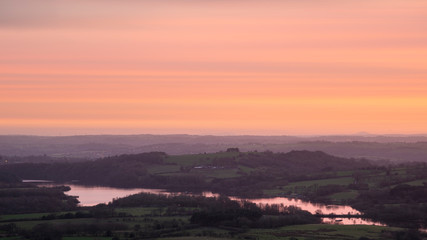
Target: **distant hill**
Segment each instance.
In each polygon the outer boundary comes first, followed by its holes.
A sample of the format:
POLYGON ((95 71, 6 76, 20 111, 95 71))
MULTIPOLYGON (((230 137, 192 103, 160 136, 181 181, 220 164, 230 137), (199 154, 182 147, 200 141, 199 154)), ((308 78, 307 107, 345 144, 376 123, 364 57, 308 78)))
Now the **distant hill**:
MULTIPOLYGON (((427 161, 427 137, 423 135, 378 135, 361 134, 357 135, 297 137, 293 136, 220 136, 178 135, 99 135, 50 137, 46 136, 0 136, 0 156, 41 156, 54 157, 53 161, 65 158, 88 158, 92 159, 123 154, 133 154, 143 152, 160 151, 169 154, 182 154, 211 153, 221 151, 231 147, 237 147, 244 151, 260 151, 287 152, 293 150, 300 150, 321 151, 338 156, 345 157, 368 158, 378 160, 388 160, 396 162, 419 161, 427 161)), ((28 159, 24 161, 38 161, 34 158, 28 159)))

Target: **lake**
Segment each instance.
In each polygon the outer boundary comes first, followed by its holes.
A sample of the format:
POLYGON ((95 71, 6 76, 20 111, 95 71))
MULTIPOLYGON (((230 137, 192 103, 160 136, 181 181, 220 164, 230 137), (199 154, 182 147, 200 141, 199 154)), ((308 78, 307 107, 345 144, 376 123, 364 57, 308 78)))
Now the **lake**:
MULTIPOLYGON (((57 184, 40 180, 25 180, 25 182, 35 182, 41 187, 50 187, 62 185, 70 186, 71 190, 65 193, 72 196, 77 196, 81 206, 93 206, 102 203, 107 203, 111 201, 115 198, 119 198, 142 192, 147 193, 171 195, 176 194, 190 194, 188 193, 182 193, 170 192, 160 189, 133 188, 129 189, 106 187, 86 186, 71 184, 57 184)), ((246 200, 260 205, 273 204, 282 204, 285 206, 296 206, 313 214, 317 213, 326 214, 343 214, 359 215, 363 214, 350 206, 340 205, 328 205, 312 203, 298 199, 282 198, 284 197, 267 198, 245 199, 234 197, 229 197, 234 200, 246 200)), ((360 218, 323 218, 323 223, 333 224, 356 225, 376 225, 385 226, 383 224, 360 218)), ((208 197, 218 196, 220 195, 209 192, 205 192, 196 195, 202 195, 208 197)))

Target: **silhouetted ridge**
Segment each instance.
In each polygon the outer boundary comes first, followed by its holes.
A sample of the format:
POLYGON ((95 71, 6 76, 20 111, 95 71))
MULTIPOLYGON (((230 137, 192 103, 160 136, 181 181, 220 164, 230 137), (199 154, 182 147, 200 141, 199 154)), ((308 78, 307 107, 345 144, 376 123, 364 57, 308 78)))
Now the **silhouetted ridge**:
MULTIPOLYGON (((314 158, 319 159, 323 159, 336 158, 338 157, 333 156, 322 151, 317 151, 299 150, 293 150, 284 154, 287 158, 292 159, 296 158, 298 159, 306 157, 314 158)), ((343 159, 342 157, 341 159, 343 159)))
POLYGON ((167 157, 167 154, 163 152, 148 152, 150 153, 129 154, 125 154, 103 158, 96 160, 97 161, 103 161, 116 162, 114 161, 121 162, 127 162, 125 161, 132 162, 139 162, 149 164, 162 164, 164 159, 167 157))
POLYGON ((360 168, 370 166, 369 161, 361 159, 350 159, 333 156, 320 151, 294 151, 296 150, 286 153, 274 153, 269 151, 260 153, 254 152, 249 153, 245 156, 241 157, 240 164, 254 168, 258 168, 267 166, 275 168, 279 171, 285 172, 289 174, 304 174, 310 172, 329 170, 342 170, 350 168, 360 168))
POLYGON ((321 151, 308 151, 305 150, 301 151, 293 151, 283 154, 284 161, 290 164, 297 165, 304 169, 309 170, 336 170, 347 169, 349 166, 358 167, 370 165, 367 160, 360 160, 343 158, 330 155, 321 151))

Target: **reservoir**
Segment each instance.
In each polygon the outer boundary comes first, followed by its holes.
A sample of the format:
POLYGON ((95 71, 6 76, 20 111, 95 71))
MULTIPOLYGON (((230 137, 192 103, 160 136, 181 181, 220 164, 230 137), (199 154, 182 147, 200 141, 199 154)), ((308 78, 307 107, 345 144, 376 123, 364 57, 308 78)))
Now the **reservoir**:
MULTIPOLYGON (((71 190, 65 193, 68 195, 77 196, 81 206, 93 206, 98 204, 111 202, 115 198, 119 198, 143 192, 146 193, 171 195, 176 194, 188 194, 190 193, 170 192, 160 189, 132 188, 128 189, 107 187, 87 186, 72 184, 56 184, 51 182, 36 180, 25 180, 25 182, 34 182, 41 187, 51 187, 61 185, 69 186, 71 190)), ((363 214, 350 206, 340 205, 329 205, 312 203, 307 201, 303 201, 299 199, 279 197, 268 198, 245 199, 234 197, 229 198, 233 200, 246 200, 261 205, 282 204, 285 206, 296 206, 313 214, 319 213, 325 215, 330 214, 345 215, 343 214, 359 215, 363 214)), ((323 218, 323 223, 333 224, 356 225, 378 225, 383 226, 385 225, 378 222, 374 222, 367 219, 357 218, 323 218)), ((218 194, 214 194, 210 192, 204 192, 198 195, 209 197, 218 196, 218 194)))

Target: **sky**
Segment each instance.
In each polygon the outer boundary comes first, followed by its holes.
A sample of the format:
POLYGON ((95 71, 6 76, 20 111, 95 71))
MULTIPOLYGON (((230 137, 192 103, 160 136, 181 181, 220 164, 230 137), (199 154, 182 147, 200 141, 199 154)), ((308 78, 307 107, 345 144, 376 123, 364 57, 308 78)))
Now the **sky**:
POLYGON ((423 0, 158 0, 0 0, 0 134, 67 135, 90 134, 153 134, 278 135, 349 134, 363 132, 382 134, 412 134, 427 133, 427 1, 423 0))

